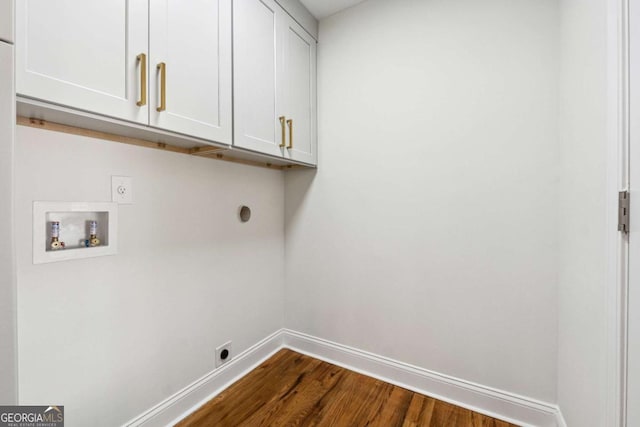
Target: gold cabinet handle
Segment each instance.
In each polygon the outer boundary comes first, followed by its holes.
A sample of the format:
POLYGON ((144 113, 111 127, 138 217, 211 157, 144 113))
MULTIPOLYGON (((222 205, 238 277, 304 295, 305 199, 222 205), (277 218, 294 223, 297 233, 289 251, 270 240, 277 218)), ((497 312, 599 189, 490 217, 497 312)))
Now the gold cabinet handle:
POLYGON ((279 146, 280 148, 284 148, 286 145, 286 130, 285 123, 286 119, 285 116, 280 116, 279 119, 281 126, 281 142, 279 146))
POLYGON ((155 109, 159 112, 166 111, 166 65, 163 61, 157 65, 157 69, 160 73, 160 106, 155 109))
POLYGON ((291 119, 289 119, 286 121, 289 128, 289 144, 287 147, 287 149, 292 149, 293 147, 293 120, 291 119))
POLYGON ((142 53, 136 56, 137 61, 140 65, 140 100, 135 104, 140 107, 147 104, 147 67, 146 54, 142 53))

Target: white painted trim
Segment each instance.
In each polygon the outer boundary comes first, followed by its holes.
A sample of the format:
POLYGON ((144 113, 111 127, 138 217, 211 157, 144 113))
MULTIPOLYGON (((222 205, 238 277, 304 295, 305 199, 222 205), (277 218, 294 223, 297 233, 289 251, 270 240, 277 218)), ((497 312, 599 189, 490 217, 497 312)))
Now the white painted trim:
POLYGON ((313 37, 316 42, 319 38, 319 26, 318 21, 314 15, 298 0, 276 0, 277 3, 300 25, 313 37))
POLYGON ((565 419, 564 418, 560 409, 559 408, 556 414, 556 423, 558 427, 567 427, 567 424, 565 419))
POLYGON ((190 414, 251 371, 282 348, 283 336, 283 331, 279 330, 243 352, 219 368, 212 371, 140 415, 124 424, 127 427, 137 427, 141 426, 148 427, 172 426, 190 414))
MULTIPOLYGON (((0 210, 0 216, 2 220, 0 227, 0 233, 4 236, 5 244, 0 256, 0 285, 3 289, 0 292, 6 300, 1 302, 2 311, 0 317, 3 327, 1 332, 3 343, 0 347, 0 361, 3 365, 0 374, 3 378, 4 385, 0 387, 0 402, 6 405, 18 404, 18 386, 17 304, 16 242, 15 223, 15 119, 16 113, 14 67, 15 50, 12 44, 0 41, 0 55, 3 59, 0 68, 0 78, 2 82, 0 90, 0 155, 3 159, 0 169, 0 196, 3 201, 3 206, 0 210)), ((9 10, 13 10, 13 6, 9 3, 9 10)), ((13 22, 13 11, 9 21, 13 22)))
POLYGON ((556 405, 540 401, 424 369, 333 342, 290 330, 284 330, 284 346, 293 350, 393 384, 426 395, 496 418, 523 426, 560 427, 559 420, 563 419, 556 405))
POLYGON ((540 401, 424 369, 340 344, 283 328, 248 349, 220 368, 212 371, 139 416, 123 425, 127 427, 156 427, 173 426, 251 371, 282 348, 288 348, 295 351, 395 385, 493 417, 526 427, 567 427, 563 417, 557 405, 540 401))
POLYGON ((605 278, 606 296, 606 313, 607 317, 606 334, 607 380, 606 425, 613 427, 626 427, 626 352, 628 264, 628 239, 617 231, 617 204, 618 192, 627 189, 629 184, 629 51, 628 0, 608 0, 607 82, 607 126, 606 165, 607 169, 606 198, 607 207, 605 228, 607 269, 605 278))

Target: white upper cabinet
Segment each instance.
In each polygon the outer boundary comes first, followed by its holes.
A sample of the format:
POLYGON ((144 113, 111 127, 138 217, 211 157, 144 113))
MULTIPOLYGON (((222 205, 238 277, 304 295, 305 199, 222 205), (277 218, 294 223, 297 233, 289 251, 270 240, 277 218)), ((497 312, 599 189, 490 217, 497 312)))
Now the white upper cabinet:
POLYGON ((14 0, 0 0, 0 41, 3 41, 12 43, 14 39, 14 31, 13 27, 14 19, 14 0))
MULTIPOLYGON (((180 139, 196 138, 199 144, 227 144, 253 152, 277 157, 281 163, 296 162, 316 165, 316 40, 297 22, 315 23, 315 19, 295 0, 286 2, 293 9, 291 15, 275 0, 20 0, 15 2, 16 88, 20 105, 29 104, 33 99, 46 102, 44 108, 73 116, 70 121, 85 112, 141 124, 152 136, 165 135, 180 139)), ((2 8, 11 3, 7 0, 0 0, 0 37, 5 26, 6 14, 2 8)), ((108 128, 125 134, 137 126, 123 127, 121 122, 108 128)))
POLYGON ((234 0, 234 117, 235 123, 234 146, 311 164, 316 164, 316 41, 273 0, 234 0))
POLYGON ((19 95, 81 110, 135 122, 205 140, 228 144, 232 143, 232 29, 231 0, 62 0, 20 0, 17 4, 17 91, 19 95))
POLYGON ((282 156, 284 152, 283 138, 284 120, 281 126, 279 118, 284 109, 282 90, 282 77, 283 48, 280 42, 280 33, 284 24, 284 13, 273 0, 234 0, 233 19, 234 43, 234 124, 235 130, 234 145, 272 155, 282 156))
POLYGON ((312 164, 316 164, 317 158, 316 150, 317 144, 316 115, 316 41, 300 26, 294 20, 288 19, 286 29, 286 36, 284 42, 285 110, 287 119, 288 141, 285 155, 293 160, 312 164))
POLYGON ((113 117, 148 124, 148 108, 140 100, 145 91, 142 64, 137 58, 148 51, 148 2, 144 0, 66 0, 62 1, 40 0, 18 0, 16 5, 16 85, 18 94, 113 117))
POLYGON ((231 0, 150 0, 150 46, 149 50, 150 92, 150 125, 156 127, 227 144, 232 143, 232 84, 231 43, 232 31, 231 0))

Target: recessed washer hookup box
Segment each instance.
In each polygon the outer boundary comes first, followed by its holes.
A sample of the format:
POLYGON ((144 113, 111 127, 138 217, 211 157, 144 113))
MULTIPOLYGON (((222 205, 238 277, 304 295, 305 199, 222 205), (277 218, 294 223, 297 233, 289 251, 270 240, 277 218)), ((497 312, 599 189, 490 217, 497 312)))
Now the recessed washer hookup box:
POLYGON ((118 207, 116 203, 110 202, 54 202, 36 201, 33 205, 33 263, 38 264, 85 258, 117 254, 117 229, 118 207))

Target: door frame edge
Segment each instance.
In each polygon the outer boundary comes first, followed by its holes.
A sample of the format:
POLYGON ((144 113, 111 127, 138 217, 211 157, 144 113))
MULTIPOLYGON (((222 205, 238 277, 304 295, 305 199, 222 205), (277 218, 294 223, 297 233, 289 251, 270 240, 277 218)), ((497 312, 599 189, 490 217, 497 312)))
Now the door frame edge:
POLYGON ((618 214, 618 192, 629 189, 629 62, 630 58, 629 43, 629 0, 607 0, 607 108, 606 175, 606 275, 605 279, 606 305, 606 400, 605 425, 613 427, 626 427, 627 362, 628 287, 629 283, 628 268, 629 244, 628 237, 617 230, 618 214))

